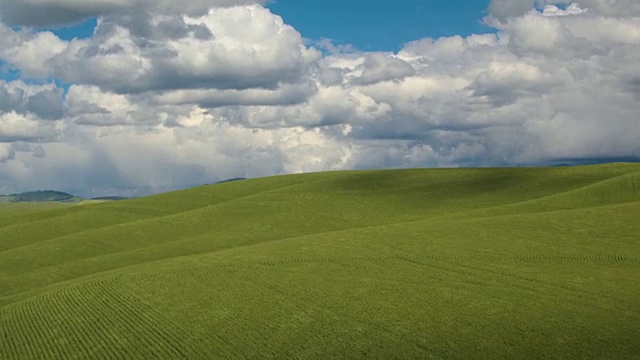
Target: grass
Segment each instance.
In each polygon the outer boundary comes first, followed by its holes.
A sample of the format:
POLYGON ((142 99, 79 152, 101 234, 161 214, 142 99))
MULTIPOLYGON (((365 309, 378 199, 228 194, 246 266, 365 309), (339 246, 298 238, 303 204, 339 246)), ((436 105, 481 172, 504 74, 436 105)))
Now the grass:
POLYGON ((613 164, 581 167, 357 171, 282 176, 213 185, 126 201, 0 212, 0 359, 114 358, 195 359, 226 358, 588 358, 637 359, 640 349, 640 164, 613 164))

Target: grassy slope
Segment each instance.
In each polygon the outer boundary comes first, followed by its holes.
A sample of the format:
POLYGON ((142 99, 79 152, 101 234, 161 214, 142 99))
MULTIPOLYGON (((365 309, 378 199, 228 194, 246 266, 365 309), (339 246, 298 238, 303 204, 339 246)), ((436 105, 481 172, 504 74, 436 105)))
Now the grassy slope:
POLYGON ((0 359, 92 357, 102 353, 112 357, 140 358, 283 357, 300 357, 565 358, 632 358, 640 352, 637 340, 640 335, 640 224, 640 164, 615 164, 602 166, 520 169, 404 170, 324 173, 265 178, 208 186, 127 201, 16 213, 0 211, 0 359))

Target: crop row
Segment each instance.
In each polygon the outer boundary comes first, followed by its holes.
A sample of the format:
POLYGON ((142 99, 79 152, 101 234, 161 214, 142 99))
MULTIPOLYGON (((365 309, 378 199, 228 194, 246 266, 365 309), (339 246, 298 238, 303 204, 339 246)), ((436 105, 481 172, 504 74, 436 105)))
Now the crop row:
POLYGON ((188 338, 186 333, 166 320, 154 310, 112 282, 95 282, 47 294, 29 301, 2 309, 0 313, 0 359, 59 359, 76 357, 87 358, 103 357, 113 359, 154 358, 190 359, 195 357, 183 339, 188 338))
POLYGON ((346 262, 367 261, 402 260, 422 259, 431 260, 469 261, 476 260, 480 261, 485 260, 489 261, 510 260, 535 261, 572 262, 626 262, 635 263, 640 262, 640 258, 631 256, 621 255, 591 254, 539 254, 509 255, 450 255, 429 254, 425 255, 400 255, 378 256, 361 256, 341 257, 339 256, 329 257, 292 258, 288 259, 272 259, 260 261, 260 265, 275 266, 296 263, 346 262))

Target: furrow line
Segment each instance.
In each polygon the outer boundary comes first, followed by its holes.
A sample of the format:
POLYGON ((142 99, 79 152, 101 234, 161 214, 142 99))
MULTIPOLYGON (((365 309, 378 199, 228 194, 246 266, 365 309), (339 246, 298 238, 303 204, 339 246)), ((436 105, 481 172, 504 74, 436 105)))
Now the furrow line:
POLYGON ((16 321, 15 311, 11 314, 5 311, 0 313, 0 325, 2 325, 0 329, 3 333, 2 342, 0 345, 1 352, 0 353, 0 358, 5 359, 19 359, 19 350, 20 347, 15 335, 13 337, 10 330, 15 334, 17 330, 21 329, 21 323, 16 321))
POLYGON ((477 273, 479 272, 488 274, 512 281, 517 281, 529 283, 544 287, 548 289, 552 289, 555 291, 559 290, 564 292, 568 296, 576 298, 583 301, 593 301, 590 297, 592 294, 588 292, 574 288, 572 288, 545 281, 511 273, 504 273, 492 269, 488 269, 480 267, 457 263, 456 266, 465 268, 473 272, 477 273))
MULTIPOLYGON (((63 351, 59 347, 56 340, 56 337, 52 328, 52 321, 45 319, 42 313, 43 307, 38 303, 34 302, 25 303, 24 309, 30 319, 37 319, 37 321, 40 326, 39 338, 42 345, 38 347, 42 353, 42 346, 46 350, 44 353, 49 355, 56 354, 62 355, 63 351)), ((34 335, 37 333, 31 333, 34 335)))
POLYGON ((126 346, 123 346, 117 339, 119 338, 116 332, 117 328, 117 324, 114 320, 114 317, 109 313, 105 311, 103 307, 94 307, 93 311, 99 313, 99 326, 106 336, 97 336, 100 338, 100 342, 103 346, 102 348, 113 356, 113 358, 133 358, 133 354, 128 351, 126 346))
MULTIPOLYGON (((58 311, 57 315, 61 320, 61 325, 66 325, 71 328, 71 339, 75 338, 77 342, 69 342, 74 345, 88 358, 92 357, 92 352, 89 347, 87 339, 99 339, 100 335, 95 327, 87 324, 88 320, 96 314, 85 308, 85 304, 78 297, 78 293, 76 287, 59 293, 50 295, 55 301, 54 309, 58 311), (73 321, 65 321, 68 317, 73 321), (63 306, 57 306, 59 302, 63 306)), ((103 350, 110 355, 110 349, 107 348, 103 350)))
POLYGON ((30 319, 26 311, 24 311, 24 307, 18 308, 20 309, 15 309, 18 316, 19 332, 20 341, 22 346, 20 353, 26 354, 28 358, 33 359, 37 359, 37 353, 35 353, 37 346, 36 342, 34 338, 38 334, 37 329, 33 324, 32 319, 30 319))
POLYGON ((487 255, 488 256, 476 255, 455 255, 451 256, 445 255, 404 255, 382 256, 344 257, 327 257, 287 259, 273 259, 257 261, 258 264, 269 266, 277 266, 291 264, 334 262, 378 261, 389 260, 405 260, 416 259, 439 260, 468 261, 479 261, 486 260, 490 261, 509 260, 519 260, 528 261, 543 260, 565 262, 576 262, 580 261, 591 262, 640 262, 640 258, 621 255, 605 255, 587 254, 583 255, 565 254, 554 255, 538 254, 526 254, 522 255, 498 256, 487 255))
MULTIPOLYGON (((135 301, 125 295, 122 290, 107 285, 106 281, 101 283, 106 285, 99 290, 104 290, 105 287, 110 291, 104 291, 113 301, 105 301, 104 305, 110 308, 117 314, 123 314, 122 318, 127 320, 132 329, 140 329, 141 333, 147 333, 152 336, 144 336, 143 341, 149 345, 149 349, 154 350, 162 350, 165 354, 170 355, 174 358, 177 356, 181 358, 188 358, 180 349, 180 345, 172 337, 173 334, 166 334, 162 331, 158 331, 163 327, 149 315, 146 308, 138 305, 139 300, 135 301), (130 311, 122 311, 122 309, 126 309, 130 310, 135 307, 137 311, 132 312, 130 311), (142 325, 137 327, 134 325, 142 325)), ((96 282, 91 286, 99 286, 96 282)))
MULTIPOLYGON (((113 345, 117 345, 117 349, 107 343, 106 348, 111 350, 115 357, 125 358, 136 358, 142 355, 136 352, 132 352, 127 343, 122 343, 119 339, 123 336, 128 334, 127 338, 130 342, 130 335, 126 331, 136 328, 129 326, 129 316, 118 309, 114 309, 108 300, 101 297, 98 299, 94 299, 94 304, 97 302, 98 306, 94 306, 94 310, 100 313, 100 320, 105 321, 100 325, 106 330, 113 345)), ((93 295, 104 293, 106 292, 89 292, 88 289, 83 289, 82 293, 86 294, 87 297, 93 295)), ((93 283, 89 283, 82 286, 86 288, 92 288, 93 283)), ((134 330, 133 334, 137 334, 134 330)), ((135 343, 131 340, 131 344, 135 343)))

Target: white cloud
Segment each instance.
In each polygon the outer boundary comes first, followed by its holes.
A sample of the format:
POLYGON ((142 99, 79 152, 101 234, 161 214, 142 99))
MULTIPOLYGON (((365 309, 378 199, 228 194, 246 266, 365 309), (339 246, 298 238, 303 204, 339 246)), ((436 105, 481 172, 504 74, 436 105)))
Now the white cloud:
MULTIPOLYGON (((168 114, 164 118, 162 114, 166 114, 165 108, 148 106, 142 102, 138 102, 133 98, 125 95, 117 94, 102 90, 96 86, 74 85, 69 88, 66 98, 67 109, 66 110, 66 119, 71 122, 77 125, 110 126, 119 126, 123 125, 136 126, 153 126, 158 125, 168 118, 168 114)), ((182 109, 177 109, 173 113, 182 111, 182 109)))
POLYGON ((513 62, 494 62, 488 65, 488 69, 480 73, 469 87, 473 92, 474 96, 486 97, 490 101, 497 106, 505 105, 513 102, 526 96, 532 96, 537 97, 549 92, 553 87, 562 86, 563 82, 562 76, 567 74, 556 74, 544 73, 540 69, 525 62, 513 62))
POLYGON ((26 141, 27 142, 48 142, 57 141, 58 137, 58 129, 55 123, 40 121, 31 115, 24 115, 13 112, 0 114, 0 143, 10 143, 26 141))
POLYGON ((0 23, 0 58, 17 68, 21 69, 22 73, 28 77, 45 78, 49 77, 51 73, 48 62, 56 55, 67 49, 68 45, 50 32, 34 32, 26 30, 15 32, 10 28, 0 23))
POLYGON ((385 81, 398 80, 411 76, 415 74, 415 69, 407 62, 392 55, 388 55, 380 53, 370 53, 365 56, 364 61, 358 70, 359 75, 351 81, 357 85, 367 85, 385 81))
POLYGON ((624 44, 635 45, 640 44, 640 17, 628 18, 594 17, 572 17, 567 19, 563 24, 577 38, 582 38, 593 44, 608 47, 624 44))
MULTIPOLYGON (((629 17, 640 16, 640 3, 635 0, 576 0, 574 3, 583 9, 588 9, 596 13, 594 14, 612 17, 629 17)), ((562 4, 567 1, 551 0, 546 3, 553 4, 562 4)))
POLYGON ((43 119, 54 120, 62 118, 64 111, 64 102, 62 90, 57 88, 54 84, 27 84, 19 80, 7 83, 6 81, 0 80, 0 114, 2 113, 14 111, 22 114, 31 113, 43 119))
POLYGON ((11 144, 4 143, 0 143, 0 163, 4 163, 8 160, 14 159, 14 155, 11 148, 11 144))
POLYGON ((46 78, 54 77, 70 83, 101 86, 101 88, 120 93, 133 93, 190 88, 205 88, 242 90, 253 88, 276 89, 285 84, 294 84, 302 81, 316 65, 321 56, 319 51, 306 47, 300 34, 267 9, 259 6, 238 7, 213 9, 198 18, 181 15, 176 17, 148 16, 140 18, 150 23, 151 30, 136 34, 135 23, 123 23, 123 18, 105 18, 100 21, 92 38, 82 40, 62 41, 49 32, 35 32, 24 31, 16 33, 5 27, 0 29, 7 36, 1 41, 0 57, 11 64, 22 69, 26 76, 46 78), (178 31, 182 25, 185 31, 163 33, 155 28, 168 21, 174 21, 178 31), (202 30, 209 31, 211 36, 202 36, 202 30))
POLYGON ((542 14, 545 16, 560 16, 579 15, 588 11, 588 9, 583 9, 576 3, 571 3, 566 9, 562 9, 555 5, 546 5, 543 10, 542 14))
POLYGON ((491 0, 489 7, 489 16, 495 20, 501 21, 522 16, 536 6, 544 11, 549 15, 567 15, 592 14, 613 17, 635 17, 640 16, 640 3, 636 0, 577 0, 573 1, 559 0, 491 0), (568 7, 564 10, 556 5, 564 5, 568 7))
MULTIPOLYGON (((307 171, 320 171, 340 168, 349 156, 349 149, 318 130, 308 130, 300 128, 259 130, 218 122, 212 116, 196 111, 178 120, 187 126, 176 128, 157 126, 146 130, 130 131, 126 128, 114 126, 76 129, 75 136, 62 143, 45 145, 46 157, 35 157, 29 153, 15 153, 12 160, 0 164, 0 190, 11 191, 24 191, 32 189, 55 188, 86 196, 96 196, 118 194, 133 196, 203 184, 240 176, 253 177, 307 171)), ((0 145, 0 157, 5 153, 0 145)))
POLYGON ((229 89, 225 90, 215 89, 185 89, 171 90, 153 94, 148 98, 152 103, 170 105, 198 104, 203 107, 208 108, 236 105, 261 105, 265 106, 292 105, 304 102, 314 94, 318 90, 316 84, 311 81, 299 84, 284 84, 276 89, 247 89, 241 90, 229 89))

